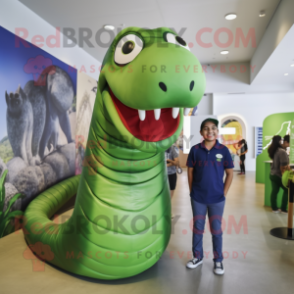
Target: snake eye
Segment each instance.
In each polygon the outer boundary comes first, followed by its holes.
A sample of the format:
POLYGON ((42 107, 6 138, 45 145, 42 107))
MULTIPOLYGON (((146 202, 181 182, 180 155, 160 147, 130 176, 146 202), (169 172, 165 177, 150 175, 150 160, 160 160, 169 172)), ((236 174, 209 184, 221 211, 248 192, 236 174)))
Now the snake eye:
POLYGON ((115 49, 114 57, 114 61, 118 64, 123 65, 129 63, 134 60, 139 53, 140 53, 143 48, 143 41, 138 36, 133 34, 130 34, 125 36, 120 40, 115 49))
POLYGON ((125 54, 129 54, 130 53, 134 50, 135 46, 135 44, 131 41, 129 41, 125 43, 122 48, 122 52, 125 54))
POLYGON ((187 46, 186 42, 179 36, 176 36, 176 40, 179 44, 183 46, 187 46))
POLYGON ((188 47, 186 42, 179 36, 177 36, 171 33, 166 33, 164 37, 166 42, 172 43, 173 44, 178 45, 190 51, 189 47, 188 47))

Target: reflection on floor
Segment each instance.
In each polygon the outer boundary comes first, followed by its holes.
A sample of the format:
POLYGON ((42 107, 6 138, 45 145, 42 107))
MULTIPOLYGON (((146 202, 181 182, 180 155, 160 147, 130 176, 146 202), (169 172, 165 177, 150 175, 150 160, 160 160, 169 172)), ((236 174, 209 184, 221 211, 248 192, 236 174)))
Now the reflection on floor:
POLYGON ((0 293, 6 294, 13 293, 31 294, 36 293, 95 293, 147 293, 209 293, 237 294, 250 293, 276 293, 286 291, 293 292, 294 286, 294 242, 275 238, 268 234, 272 227, 286 226, 288 216, 284 215, 271 213, 271 209, 263 207, 263 198, 264 188, 263 184, 256 184, 254 172, 249 172, 244 176, 238 176, 235 172, 232 186, 228 194, 224 217, 224 264, 226 272, 222 277, 213 275, 213 270, 211 236, 207 229, 204 235, 204 244, 205 256, 203 265, 193 270, 186 269, 185 265, 191 254, 191 242, 192 234, 189 224, 192 218, 187 182, 186 169, 182 174, 178 176, 178 183, 172 204, 173 208, 173 232, 167 249, 157 264, 145 272, 135 277, 119 281, 106 282, 100 281, 90 282, 76 278, 60 271, 46 264, 43 271, 34 271, 32 261, 24 259, 23 254, 27 247, 22 232, 8 236, 0 240, 0 293))

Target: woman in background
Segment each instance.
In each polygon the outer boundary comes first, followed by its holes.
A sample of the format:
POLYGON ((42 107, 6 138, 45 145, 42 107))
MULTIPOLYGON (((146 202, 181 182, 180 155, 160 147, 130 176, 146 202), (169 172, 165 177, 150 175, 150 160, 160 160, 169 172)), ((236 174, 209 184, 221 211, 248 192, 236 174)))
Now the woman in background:
POLYGON ((240 166, 241 172, 238 174, 242 175, 244 174, 245 176, 245 157, 246 159, 245 155, 248 151, 247 143, 246 143, 245 139, 242 139, 239 143, 239 144, 241 147, 240 151, 239 149, 240 162, 240 166))
POLYGON ((273 137, 272 142, 268 149, 269 157, 274 161, 271 165, 270 179, 272 184, 271 199, 271 205, 273 213, 279 213, 279 209, 277 206, 277 196, 280 188, 284 189, 283 190, 283 195, 282 199, 281 212, 287 214, 288 194, 288 189, 283 186, 282 181, 282 175, 285 171, 290 169, 288 156, 286 152, 280 142, 282 137, 277 135, 273 137))

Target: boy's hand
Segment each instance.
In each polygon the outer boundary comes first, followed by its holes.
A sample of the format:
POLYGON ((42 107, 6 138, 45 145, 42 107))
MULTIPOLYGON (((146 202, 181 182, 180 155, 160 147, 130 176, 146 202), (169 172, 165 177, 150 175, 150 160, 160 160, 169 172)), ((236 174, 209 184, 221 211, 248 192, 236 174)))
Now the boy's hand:
POLYGON ((232 181, 233 177, 233 169, 225 169, 226 176, 224 186, 224 194, 225 198, 228 191, 232 181))
POLYGON ((193 172, 194 168, 188 167, 187 171, 188 175, 188 180, 189 190, 190 195, 192 190, 193 172))

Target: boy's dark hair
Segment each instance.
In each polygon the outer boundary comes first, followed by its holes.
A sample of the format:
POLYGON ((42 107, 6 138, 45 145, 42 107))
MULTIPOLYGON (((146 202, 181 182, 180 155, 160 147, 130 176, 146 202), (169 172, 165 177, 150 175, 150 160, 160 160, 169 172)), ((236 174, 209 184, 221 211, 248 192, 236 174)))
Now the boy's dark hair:
POLYGON ((285 135, 283 138, 283 140, 289 143, 290 143, 290 136, 289 135, 285 135))
POLYGON ((211 123, 215 124, 216 127, 218 127, 219 122, 217 122, 219 121, 213 118, 209 118, 205 119, 204 121, 202 121, 200 129, 201 132, 206 122, 213 122, 211 123))

